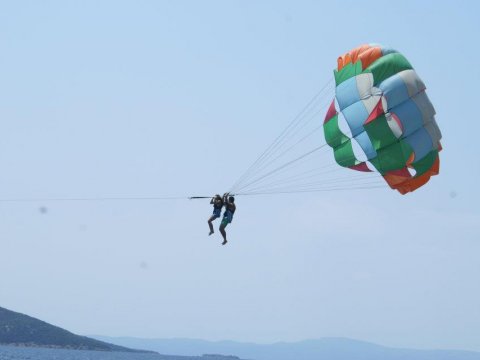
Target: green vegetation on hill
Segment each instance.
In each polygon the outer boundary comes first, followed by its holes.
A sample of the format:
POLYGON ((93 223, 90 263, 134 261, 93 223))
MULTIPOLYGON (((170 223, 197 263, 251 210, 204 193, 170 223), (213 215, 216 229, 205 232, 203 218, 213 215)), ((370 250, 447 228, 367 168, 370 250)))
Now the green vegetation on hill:
POLYGON ((0 307, 0 344, 4 344, 22 346, 32 346, 58 348, 106 351, 141 352, 145 351, 135 350, 82 336, 76 335, 66 330, 26 315, 5 309, 0 307))

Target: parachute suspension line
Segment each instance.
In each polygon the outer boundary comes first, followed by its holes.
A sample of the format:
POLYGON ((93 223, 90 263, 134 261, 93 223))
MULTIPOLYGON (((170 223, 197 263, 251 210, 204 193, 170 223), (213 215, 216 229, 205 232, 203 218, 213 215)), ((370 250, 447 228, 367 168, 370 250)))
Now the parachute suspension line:
POLYGON ((260 155, 240 177, 231 188, 230 193, 236 190, 242 182, 244 182, 257 169, 259 165, 262 165, 265 161, 295 128, 302 119, 315 107, 315 103, 320 100, 324 100, 325 98, 331 91, 333 81, 331 78, 321 89, 304 107, 294 118, 282 132, 277 137, 260 155))
POLYGON ((309 112, 316 102, 325 98, 325 97, 330 91, 326 90, 331 90, 333 81, 331 78, 321 89, 302 109, 283 130, 265 150, 256 160, 250 167, 247 171, 254 166, 260 162, 270 154, 288 135, 298 124, 306 115, 309 112))
MULTIPOLYGON (((324 165, 319 169, 330 167, 334 167, 334 169, 326 170, 318 172, 319 167, 291 176, 275 180, 271 178, 275 176, 279 177, 280 172, 289 171, 302 160, 312 153, 320 149, 329 149, 325 143, 280 166, 251 180, 247 183, 244 183, 237 187, 235 191, 237 193, 243 193, 251 191, 256 191, 261 189, 266 190, 270 186, 284 184, 306 180, 302 175, 308 173, 317 171, 316 174, 306 176, 307 179, 315 176, 322 175, 345 170, 344 168, 339 167, 337 163, 329 159, 329 164, 324 165), (260 185, 266 181, 270 181, 269 183, 260 185)), ((272 164, 277 159, 290 150, 296 145, 314 133, 314 132, 323 127, 323 124, 314 129, 313 131, 306 135, 284 151, 271 161, 272 164)), ((370 173, 370 175, 364 174, 358 178, 352 177, 350 173, 348 175, 343 181, 350 179, 352 184, 359 182, 354 179, 363 180, 371 178, 374 172, 370 173)), ((322 177, 322 179, 317 181, 317 185, 324 182, 328 183, 329 178, 322 177)), ((303 184, 298 182, 297 186, 301 186, 303 184)), ((265 169, 268 165, 265 165, 261 170, 265 169)), ((332 178, 333 182, 338 179, 332 178)), ((351 159, 355 159, 354 155, 351 159)), ((379 174, 375 173, 375 177, 379 174)))
MULTIPOLYGON (((371 173, 369 175, 365 174, 360 174, 352 176, 344 173, 341 176, 328 178, 322 177, 318 179, 319 175, 328 174, 329 171, 317 171, 310 174, 301 174, 282 180, 273 181, 262 185, 258 184, 248 189, 248 192, 255 192, 274 188, 291 186, 291 188, 316 185, 321 185, 331 183, 347 182, 352 184, 356 184, 361 181, 368 180, 379 180, 379 183, 382 183, 377 176, 371 173)), ((329 172, 339 172, 343 170, 342 167, 329 172)))
MULTIPOLYGON (((283 183, 288 183, 299 180, 303 178, 307 178, 315 176, 319 174, 332 172, 333 171, 338 171, 342 169, 338 168, 333 170, 324 169, 327 167, 331 167, 337 164, 331 164, 317 168, 316 168, 299 173, 292 176, 289 176, 283 179, 278 180, 272 180, 274 181, 261 186, 268 187, 272 185, 277 185, 283 183)), ((267 177, 259 181, 254 185, 258 186, 268 180, 273 181, 267 177)), ((280 169, 279 173, 283 171, 280 169)))
POLYGON ((332 164, 321 168, 317 168, 312 170, 301 172, 292 176, 285 177, 281 176, 272 177, 272 178, 267 177, 239 191, 243 193, 248 192, 254 192, 273 189, 272 188, 284 187, 297 188, 308 185, 320 185, 340 182, 354 184, 364 181, 369 181, 376 180, 381 184, 383 182, 376 172, 362 173, 363 174, 357 173, 352 175, 351 171, 338 166, 338 164, 332 164), (335 166, 333 169, 330 167, 335 166))
POLYGON ((326 187, 336 187, 340 186, 344 187, 346 186, 351 187, 355 186, 368 184, 369 185, 380 185, 385 186, 384 182, 379 180, 378 178, 372 178, 371 176, 366 178, 359 176, 352 178, 347 176, 342 176, 337 178, 333 178, 326 180, 319 181, 315 180, 309 182, 305 182, 298 184, 288 185, 290 184, 285 184, 267 187, 252 188, 247 193, 254 193, 266 191, 280 191, 278 190, 287 191, 302 190, 326 187))
MULTIPOLYGON (((340 166, 326 150, 330 150, 323 136, 317 136, 319 132, 324 126, 322 121, 318 121, 319 114, 331 104, 331 95, 335 87, 331 79, 322 88, 307 104, 279 135, 247 169, 233 185, 229 192, 236 195, 257 195, 354 189, 385 188, 386 184, 376 169, 369 166, 370 172, 356 173, 345 167, 340 166), (318 156, 309 156, 315 152, 318 156)), ((341 158, 345 160, 356 160, 352 163, 358 163, 364 161, 355 150, 349 158, 341 158)), ((340 137, 345 135, 349 137, 358 130, 345 127, 341 131, 340 137)))
MULTIPOLYGON (((264 170, 277 160, 279 159, 294 148, 306 140, 316 132, 324 127, 321 125, 315 128, 311 131, 298 140, 292 145, 285 149, 279 154, 277 155, 272 159, 268 161, 268 164, 265 160, 262 165, 257 166, 256 172, 260 172, 264 170)), ((324 106, 310 117, 309 121, 314 118, 323 110, 324 110, 324 106)), ((301 128, 297 130, 297 133, 308 124, 306 122, 301 128)), ((292 134, 291 138, 296 135, 297 134, 292 134)))
MULTIPOLYGON (((311 171, 318 170, 318 167, 311 169, 303 171, 301 167, 308 163, 311 159, 306 156, 301 159, 297 159, 291 160, 289 164, 283 164, 270 172, 270 174, 264 173, 259 175, 256 179, 252 179, 249 184, 243 184, 237 191, 245 192, 249 188, 253 186, 257 187, 261 184, 269 181, 273 181, 282 182, 296 176, 299 176, 303 173, 311 171), (300 171, 296 169, 300 168, 300 171)), ((324 147, 318 150, 323 152, 327 149, 324 147)), ((330 164, 331 167, 335 166, 335 164, 330 164)))
MULTIPOLYGON (((315 108, 313 106, 302 114, 302 116, 298 117, 296 122, 279 138, 273 143, 268 152, 267 152, 256 162, 255 166, 252 166, 236 184, 235 189, 239 188, 244 183, 250 181, 251 178, 265 169, 272 165, 273 162, 283 156, 287 151, 280 153, 283 147, 291 141, 297 133, 301 130, 325 108, 326 104, 312 114, 311 113, 315 108)), ((294 144, 288 150, 294 147, 314 133, 316 129, 315 129, 294 144)), ((318 104, 313 105, 318 107, 318 104)))
MULTIPOLYGON (((267 164, 265 160, 268 156, 263 158, 263 164, 258 165, 254 168, 259 174, 255 178, 253 173, 237 182, 233 192, 237 194, 241 194, 265 192, 295 192, 295 190, 304 191, 316 190, 321 185, 324 187, 329 184, 334 185, 329 187, 329 189, 342 185, 342 188, 352 188, 361 185, 364 187, 373 185, 383 187, 385 186, 384 182, 379 179, 376 174, 370 173, 352 177, 350 172, 347 176, 339 177, 329 177, 322 176, 318 179, 313 179, 317 176, 335 173, 345 169, 341 167, 329 157, 328 160, 329 164, 319 167, 285 177, 281 176, 280 174, 291 172, 292 169, 308 161, 307 156, 321 149, 327 149, 324 143, 305 153, 293 159, 275 167, 274 169, 267 172, 265 171, 277 160, 283 156, 323 127, 323 124, 316 127, 287 148, 280 152, 280 148, 289 140, 288 137, 292 138, 301 130, 324 109, 320 108, 308 117, 307 121, 301 124, 298 122, 291 128, 289 133, 284 135, 282 139, 276 143, 277 151, 270 151, 270 158, 267 164), (281 143, 283 139, 284 144, 281 143)), ((312 108, 303 114, 302 120, 307 119, 307 114, 312 112, 311 110, 316 108, 312 108)), ((325 105, 328 106, 331 102, 330 97, 325 105)))
MULTIPOLYGON (((335 161, 327 164, 321 160, 317 162, 324 164, 311 169, 296 173, 291 171, 296 165, 300 166, 307 161, 306 156, 310 154, 305 154, 305 159, 294 159, 289 163, 275 169, 237 190, 237 193, 243 194, 252 192, 265 191, 275 188, 280 187, 290 186, 292 191, 296 188, 299 188, 306 185, 304 181, 315 181, 311 183, 307 185, 320 185, 339 182, 348 183, 351 185, 357 185, 363 181, 376 181, 375 184, 385 188, 386 185, 379 172, 375 168, 369 172, 360 172, 352 173, 351 169, 339 166, 335 161), (286 176, 279 175, 283 172, 287 172, 291 175, 286 176)), ((330 150, 327 146, 322 148, 326 150, 330 150)), ((313 160, 319 160, 316 156, 313 160)), ((315 148, 312 153, 317 150, 315 148)))
MULTIPOLYGON (((351 170, 348 170, 344 167, 339 166, 335 161, 329 159, 329 163, 318 161, 324 165, 282 178, 279 174, 290 170, 305 161, 308 155, 320 149, 330 149, 323 144, 310 151, 288 162, 237 188, 234 193, 244 195, 254 193, 263 193, 267 192, 282 193, 292 193, 298 190, 302 192, 309 191, 316 191, 320 185, 342 183, 342 189, 356 188, 362 185, 362 189, 370 186, 384 188, 386 185, 379 175, 378 171, 372 168, 370 172, 352 176, 351 170), (346 171, 343 177, 327 177, 326 175, 346 171), (320 178, 309 183, 304 182, 314 177, 319 175, 320 178)), ((296 142, 298 143, 305 138, 311 135, 313 132, 296 142)), ((352 156, 348 159, 356 159, 356 156, 352 156)), ((287 151, 296 145, 296 144, 288 148, 287 151)), ((334 189, 331 186, 327 189, 334 189)))
MULTIPOLYGON (((300 125, 300 121, 295 125, 296 129, 292 128, 290 132, 284 136, 284 138, 277 145, 277 151, 279 152, 282 146, 286 145, 290 140, 294 139, 296 135, 314 120, 316 119, 318 115, 326 109, 330 102, 330 99, 327 99, 327 102, 323 101, 316 106, 320 106, 319 109, 309 116, 306 114, 302 116, 301 120, 307 119, 300 125)), ((285 152, 294 147, 303 141, 314 133, 318 129, 322 128, 322 126, 315 128, 307 134, 278 156, 278 157, 282 156, 285 152)), ((313 108, 308 111, 310 112, 314 110, 313 108)), ((271 160, 272 162, 275 160, 271 160)), ((273 157, 273 151, 272 154, 273 157)))
POLYGON ((270 171, 256 179, 246 184, 239 188, 237 192, 238 192, 247 187, 255 183, 260 180, 265 178, 293 164, 298 161, 303 159, 321 149, 325 147, 326 144, 323 144, 319 146, 302 155, 301 156, 290 161, 270 171))
POLYGON ((356 186, 348 186, 334 187, 336 186, 328 187, 320 187, 316 188, 306 189, 280 190, 282 189, 276 190, 242 193, 237 193, 236 196, 250 196, 269 195, 284 194, 303 193, 326 192, 334 191, 355 190, 365 190, 385 188, 385 183, 377 185, 374 183, 370 184, 366 183, 364 184, 360 184, 356 186))
POLYGON ((286 136, 284 136, 280 141, 276 141, 268 153, 266 153, 253 164, 236 183, 232 188, 231 191, 235 191, 245 183, 250 181, 252 177, 253 177, 257 174, 270 166, 272 162, 273 162, 282 156, 283 153, 279 155, 274 151, 280 149, 280 145, 282 145, 282 140, 285 142, 286 136), (274 157, 274 160, 270 159, 274 157))

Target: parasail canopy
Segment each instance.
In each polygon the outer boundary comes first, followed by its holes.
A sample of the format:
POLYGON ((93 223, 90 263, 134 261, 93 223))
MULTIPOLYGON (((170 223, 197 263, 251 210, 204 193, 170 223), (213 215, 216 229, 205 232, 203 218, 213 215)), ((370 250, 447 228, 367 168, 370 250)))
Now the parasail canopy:
POLYGON ((378 171, 391 188, 403 194, 413 191, 427 183, 430 177, 439 173, 439 157, 441 133, 434 118, 435 110, 425 92, 426 87, 406 58, 395 50, 377 45, 362 45, 339 57, 337 67, 334 71, 335 85, 335 97, 326 114, 323 127, 326 142, 333 148, 335 160, 339 165, 355 170, 365 172, 378 171))

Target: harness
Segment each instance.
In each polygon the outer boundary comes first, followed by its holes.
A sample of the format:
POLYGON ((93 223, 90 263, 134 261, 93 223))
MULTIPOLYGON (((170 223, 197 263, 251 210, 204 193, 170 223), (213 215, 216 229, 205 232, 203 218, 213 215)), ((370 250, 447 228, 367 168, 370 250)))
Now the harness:
POLYGON ((228 208, 228 204, 224 213, 223 217, 228 219, 230 223, 233 219, 233 216, 236 210, 236 209, 231 210, 233 209, 228 208))
POLYGON ((214 201, 213 206, 213 214, 214 216, 219 217, 221 216, 221 210, 223 206, 223 201, 214 201))

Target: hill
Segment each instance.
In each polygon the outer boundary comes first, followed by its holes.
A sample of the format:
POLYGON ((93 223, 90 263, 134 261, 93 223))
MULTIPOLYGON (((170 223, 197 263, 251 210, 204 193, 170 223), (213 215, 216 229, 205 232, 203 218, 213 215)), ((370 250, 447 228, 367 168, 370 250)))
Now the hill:
POLYGON ((146 352, 141 350, 135 350, 125 347, 111 344, 98 340, 82 336, 76 335, 59 327, 55 326, 29 316, 0 307, 0 344, 22 346, 31 346, 55 348, 108 351, 135 352, 146 352))
POLYGON ((342 338, 324 338, 316 340, 309 340, 293 343, 282 342, 271 344, 264 344, 244 343, 229 341, 210 342, 201 340, 183 339, 152 339, 118 338, 103 337, 95 336, 95 338, 125 346, 136 347, 157 351, 161 353, 193 356, 207 353, 234 354, 242 358, 260 360, 353 360, 474 360, 480 360, 480 352, 453 350, 424 350, 392 348, 361 341, 342 338))

